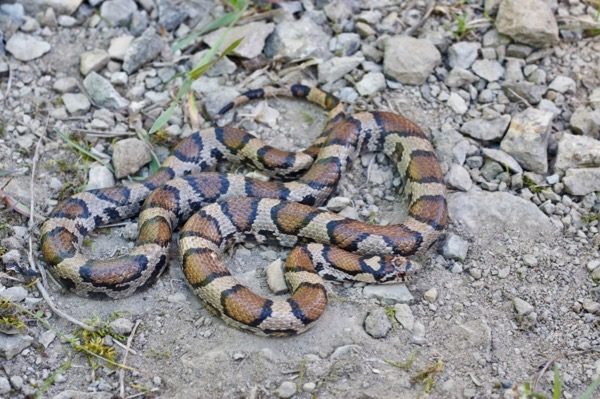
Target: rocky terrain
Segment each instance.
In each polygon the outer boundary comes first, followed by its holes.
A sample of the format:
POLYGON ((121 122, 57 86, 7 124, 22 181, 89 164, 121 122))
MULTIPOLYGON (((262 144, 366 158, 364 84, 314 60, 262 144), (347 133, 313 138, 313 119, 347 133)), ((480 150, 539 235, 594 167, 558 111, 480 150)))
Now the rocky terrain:
MULTIPOLYGON (((212 2, 208 0, 25 0, 0 2, 0 224, 0 398, 145 398, 529 398, 532 392, 551 398, 557 377, 563 398, 582 398, 600 379, 600 44, 599 0, 419 0, 396 2, 385 0, 309 0, 254 4, 212 2), (262 338, 232 329, 205 309, 186 286, 175 255, 167 272, 147 291, 119 301, 94 301, 69 294, 48 279, 36 280, 44 263, 39 250, 40 223, 59 201, 80 190, 110 186, 149 174, 152 158, 164 159, 175 143, 199 127, 211 127, 210 117, 241 92, 275 83, 317 85, 342 99, 350 110, 386 110, 402 114, 419 124, 432 139, 444 171, 451 221, 440 241, 419 260, 424 267, 409 285, 329 284, 330 303, 321 321, 304 335, 284 339, 262 338), (163 127, 149 138, 153 151, 141 141, 160 114, 172 104, 185 77, 223 37, 222 49, 242 37, 242 43, 196 80, 163 127), (51 308, 100 328, 92 338, 51 308), (230 31, 205 29, 213 22, 239 11, 230 31), (127 367, 116 367, 81 350, 97 350, 127 367), (69 144, 68 139, 101 160, 102 164, 69 144), (194 31, 202 34, 179 47, 194 31), (44 284, 50 297, 42 298, 44 284)), ((363 154, 355 160, 327 207, 348 217, 381 224, 398 223, 406 210, 397 191, 402 181, 382 154, 363 154)), ((226 119, 275 146, 293 151, 307 147, 326 123, 323 110, 299 100, 270 99, 238 108, 226 119)), ((228 262, 235 276, 260 293, 271 297, 264 276, 288 253, 284 248, 247 245, 237 247, 228 262)), ((108 257, 134 246, 136 220, 95 232, 87 249, 98 257, 108 257)), ((221 170, 249 173, 238 165, 221 165, 221 170)))

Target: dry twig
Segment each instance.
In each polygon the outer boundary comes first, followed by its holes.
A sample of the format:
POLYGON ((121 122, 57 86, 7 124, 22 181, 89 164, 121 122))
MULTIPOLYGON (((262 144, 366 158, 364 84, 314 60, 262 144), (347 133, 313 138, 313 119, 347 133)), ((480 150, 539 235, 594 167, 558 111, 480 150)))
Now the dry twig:
MULTIPOLYGON (((130 349, 133 338, 139 325, 141 321, 137 319, 133 328, 127 340, 126 351, 123 360, 122 364, 126 366, 127 359, 130 349)), ((120 388, 119 389, 120 393, 119 394, 120 398, 125 398, 125 392, 124 379, 125 369, 121 368, 119 372, 119 384, 120 388)))

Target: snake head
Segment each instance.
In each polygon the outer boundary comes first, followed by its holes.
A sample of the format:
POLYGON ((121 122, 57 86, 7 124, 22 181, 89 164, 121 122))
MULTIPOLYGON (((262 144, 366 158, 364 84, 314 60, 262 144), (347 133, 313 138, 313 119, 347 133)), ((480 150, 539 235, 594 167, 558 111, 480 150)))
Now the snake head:
POLYGON ((377 281, 381 284, 389 284, 409 281, 418 270, 420 270, 420 265, 411 261, 405 257, 399 256, 387 256, 383 259, 387 267, 382 269, 377 281))

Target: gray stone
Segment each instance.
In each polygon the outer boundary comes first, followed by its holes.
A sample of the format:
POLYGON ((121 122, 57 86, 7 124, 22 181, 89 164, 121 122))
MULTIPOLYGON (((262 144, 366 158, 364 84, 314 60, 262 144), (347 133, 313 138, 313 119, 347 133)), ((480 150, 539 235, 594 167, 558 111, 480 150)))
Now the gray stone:
POLYGON ((129 139, 119 140, 114 144, 113 157, 112 162, 115 168, 115 176, 119 179, 135 173, 143 166, 147 163, 151 161, 152 157, 148 146, 140 140, 136 138, 127 138, 129 139))
POLYGON ((9 393, 12 389, 8 379, 5 377, 0 377, 0 395, 5 395, 9 393))
MULTIPOLYGON (((260 55, 265 47, 265 39, 275 30, 275 24, 262 22, 253 22, 245 25, 234 27, 227 35, 220 48, 222 51, 240 38, 244 38, 242 42, 233 50, 233 54, 243 58, 251 59, 260 55)), ((222 28, 213 32, 204 37, 204 42, 211 47, 215 47, 221 36, 228 28, 222 28)))
POLYGON ((554 102, 551 101, 546 99, 542 99, 538 105, 538 109, 546 111, 551 113, 555 116, 557 116, 561 114, 562 110, 556 106, 554 102))
POLYGON ((53 85, 53 89, 61 94, 73 91, 78 87, 78 81, 76 78, 72 77, 63 77, 65 78, 61 78, 57 79, 53 85))
POLYGON ((501 143, 500 148, 517 160, 523 168, 537 173, 544 174, 548 171, 548 159, 547 154, 548 140, 553 117, 554 115, 546 111, 529 108, 524 111, 513 116, 510 126, 504 138, 501 143))
POLYGON ((433 44, 428 40, 418 39, 406 36, 395 36, 385 40, 384 61, 384 74, 394 80, 404 84, 419 85, 423 84, 427 78, 439 64, 441 60, 441 54, 433 44))
POLYGON ((372 337, 377 339, 386 337, 392 327, 391 323, 384 309, 378 306, 374 311, 370 312, 365 319, 364 326, 367 333, 372 337))
POLYGON ((463 68, 459 67, 454 67, 448 74, 444 81, 444 82, 448 87, 455 88, 467 85, 473 83, 478 82, 479 78, 469 71, 463 68))
POLYGON ((332 198, 328 201, 326 206, 328 210, 335 212, 339 212, 340 211, 349 205, 350 205, 351 199, 346 197, 341 197, 337 196, 339 197, 334 197, 332 198))
POLYGON ((564 133, 558 143, 557 154, 554 169, 557 174, 563 176, 567 169, 585 167, 596 167, 600 166, 600 141, 584 136, 580 136, 564 133))
POLYGON ((449 260, 453 260, 464 261, 467 255, 469 247, 469 243, 458 235, 450 233, 447 237, 444 243, 442 248, 442 252, 445 258, 449 260))
POLYGON ((454 92, 452 92, 449 97, 447 101, 447 104, 449 108, 453 110, 453 112, 460 115, 465 114, 468 110, 468 105, 466 101, 458 94, 454 92))
POLYGON ((600 109, 600 88, 594 88, 588 97, 588 102, 596 109, 600 109))
POLYGON ((278 295, 286 293, 288 290, 287 284, 284 277, 283 266, 281 259, 275 259, 266 269, 266 273, 267 283, 270 289, 274 294, 278 295))
POLYGON ((476 351, 481 352, 485 355, 488 355, 491 349, 491 329, 484 320, 473 320, 451 328, 448 333, 448 338, 445 345, 459 351, 476 351))
POLYGON ((591 111, 584 107, 578 107, 573 113, 570 120, 571 129, 573 133, 591 137, 594 138, 598 138, 600 134, 600 110, 591 111))
POLYGON ((600 190, 600 167, 594 168, 568 169, 565 176, 562 181, 566 192, 574 195, 583 196, 600 190))
POLYGON ((368 285, 363 288, 363 295, 367 298, 375 298, 387 304, 392 305, 398 303, 410 303, 414 300, 413 296, 404 284, 394 284, 392 285, 368 285))
POLYGON ((276 393, 279 398, 285 399, 290 398, 296 394, 297 388, 296 384, 294 382, 290 381, 285 381, 281 383, 281 385, 277 388, 276 393))
POLYGON ((516 82, 526 80, 522 69, 525 63, 524 60, 511 58, 506 61, 505 68, 505 75, 504 77, 506 81, 516 82))
POLYGON ((122 66, 123 70, 129 74, 133 73, 146 63, 157 57, 163 49, 164 44, 161 38, 153 28, 147 28, 141 36, 132 41, 132 42, 125 54, 123 64, 122 66))
POLYGON ((330 53, 328 49, 329 35, 323 31, 321 27, 308 16, 304 16, 299 20, 290 20, 277 24, 273 34, 268 38, 265 49, 265 54, 270 58, 277 56, 283 57, 287 59, 300 60, 312 57, 320 59, 329 58, 330 53))
POLYGON ((66 390, 52 397, 52 399, 109 399, 113 398, 112 393, 108 392, 86 392, 71 390, 66 390))
POLYGON ((8 335, 0 334, 0 357, 10 360, 17 355, 23 350, 28 347, 32 344, 33 338, 27 335, 8 335))
POLYGON ((134 325, 134 323, 130 320, 126 318, 120 317, 110 322, 110 326, 113 331, 117 334, 122 335, 127 335, 131 333, 133 329, 134 325))
POLYGON ((383 91, 386 87, 386 82, 384 74, 379 72, 369 72, 363 76, 363 77, 355 86, 356 89, 361 96, 370 97, 374 95, 379 92, 383 91))
MULTIPOLYGON (((486 159, 483 166, 480 171, 481 176, 488 182, 490 182, 495 179, 499 174, 504 172, 504 167, 497 162, 493 161, 489 159, 486 159)), ((485 187, 490 187, 494 187, 487 184, 485 187)))
POLYGON ((72 115, 79 115, 84 114, 90 109, 91 105, 86 95, 79 93, 64 93, 61 98, 68 112, 72 115))
POLYGON ((483 148, 482 152, 485 156, 485 157, 498 163, 508 168, 511 172, 519 174, 523 172, 523 169, 515 159, 503 151, 494 149, 487 148, 483 148))
POLYGON ((588 262, 586 266, 587 270, 591 272, 600 267, 600 260, 592 260, 588 262))
POLYGON ((329 360, 333 362, 342 358, 353 352, 359 351, 361 347, 358 345, 352 344, 348 344, 350 345, 344 345, 336 348, 333 352, 329 357, 329 360))
POLYGON ((423 298, 426 301, 430 303, 434 303, 437 300, 438 296, 438 292, 437 288, 433 287, 425 292, 423 298))
POLYGON ((0 13, 8 16, 21 25, 24 22, 25 16, 24 8, 22 4, 17 3, 15 4, 0 4, 0 13))
POLYGON ((87 76, 91 72, 97 72, 107 65, 110 59, 109 54, 105 51, 101 49, 95 49, 90 51, 85 52, 80 55, 80 71, 82 75, 87 76))
POLYGON ((452 45, 448 50, 448 63, 452 68, 459 67, 465 69, 470 68, 473 63, 474 63, 478 56, 478 52, 481 46, 479 42, 459 42, 452 45))
POLYGON ((24 386, 24 381, 22 377, 18 375, 14 375, 10 377, 10 382, 13 387, 17 390, 21 390, 24 386))
POLYGON ((43 345, 46 350, 52 342, 53 342, 56 337, 56 333, 50 330, 46 330, 40 334, 39 342, 43 345))
POLYGON ((510 123, 511 119, 510 115, 503 115, 492 119, 480 119, 480 118, 471 120, 463 124, 460 129, 461 133, 465 134, 476 139, 486 141, 500 141, 506 132, 510 123))
POLYGON ((88 182, 85 189, 90 190, 101 188, 111 187, 115 185, 115 180, 113 175, 111 171, 105 166, 98 163, 94 163, 90 166, 88 182))
POLYGON ((134 13, 131 18, 129 25, 129 29, 130 33, 136 37, 142 35, 144 31, 148 28, 149 22, 149 18, 147 13, 144 9, 143 11, 134 13))
POLYGON ((14 263, 18 263, 20 259, 20 254, 19 250, 13 249, 12 249, 1 256, 0 258, 4 264, 14 263))
POLYGON ((57 17, 57 22, 59 26, 66 27, 73 27, 77 25, 78 23, 77 19, 73 17, 66 15, 61 15, 57 17))
POLYGON ((16 303, 24 301, 27 297, 28 293, 25 288, 18 286, 10 287, 5 290, 0 292, 0 297, 1 297, 10 301, 16 303))
POLYGON ((113 110, 125 108, 129 105, 129 101, 122 97, 110 82, 95 72, 92 72, 84 79, 83 84, 87 92, 94 103, 99 106, 113 110))
POLYGON ((530 304, 521 298, 515 297, 513 300, 513 304, 516 311, 518 315, 523 316, 525 316, 531 313, 534 309, 534 307, 530 304))
POLYGON ((455 163, 455 156, 454 149, 458 146, 462 146, 464 141, 468 146, 468 141, 457 131, 452 129, 446 130, 435 129, 433 132, 433 137, 437 155, 442 167, 442 170, 444 174, 448 172, 452 164, 455 163))
POLYGON ((494 82, 499 80, 503 77, 504 73, 504 69, 501 64, 497 61, 493 60, 481 59, 483 60, 478 60, 473 63, 472 68, 473 72, 478 76, 490 82, 494 82))
POLYGON ((511 57, 523 59, 527 58, 532 52, 533 51, 532 47, 526 45, 520 44, 513 44, 515 43, 508 45, 506 52, 506 57, 511 57))
POLYGON ((557 92, 565 94, 575 94, 577 85, 575 81, 571 78, 566 76, 557 76, 550 84, 548 88, 557 92))
POLYGON ((504 0, 500 5, 496 21, 496 27, 499 32, 510 37, 517 42, 526 44, 537 47, 544 47, 549 46, 558 42, 558 28, 556 20, 552 11, 546 2, 542 0, 529 0, 524 2, 519 0, 504 0))
POLYGON ((353 70, 364 61, 363 57, 356 56, 354 57, 335 57, 318 64, 317 68, 319 80, 320 83, 332 83, 341 78, 345 75, 353 70))
POLYGON ((117 86, 124 86, 127 84, 128 80, 128 75, 124 72, 116 72, 112 74, 111 73, 110 82, 111 84, 117 86))
POLYGON ((170 303, 183 303, 187 301, 187 299, 184 293, 180 292, 170 295, 167 296, 167 301, 170 303))
POLYGON ((415 318, 409 305, 405 304, 394 304, 394 316, 400 325, 407 330, 412 332, 414 327, 415 318))
POLYGON ((535 105, 541 102, 543 96, 547 90, 545 86, 539 85, 526 81, 519 82, 508 82, 503 84, 502 88, 505 94, 511 101, 516 102, 526 101, 528 104, 535 105))
POLYGON ((125 57, 127 50, 133 41, 134 37, 130 35, 124 35, 111 39, 109 48, 108 49, 108 54, 110 58, 114 60, 123 61, 125 57))
POLYGON ((172 31, 176 29, 188 16, 188 12, 182 7, 178 7, 175 3, 170 0, 160 0, 158 3, 158 10, 159 24, 163 27, 168 31, 172 31))
POLYGON ((21 61, 30 61, 38 58, 50 51, 51 47, 50 43, 33 36, 28 35, 20 32, 15 32, 6 43, 6 50, 10 53, 17 59, 21 61))
POLYGON ((100 7, 100 12, 102 19, 114 26, 125 26, 129 25, 133 15, 138 9, 134 0, 105 0, 100 7))
POLYGON ((463 167, 459 165, 453 164, 448 172, 445 176, 444 181, 449 187, 462 191, 469 191, 472 186, 472 181, 468 171, 463 167))
POLYGON ((450 219, 463 224, 467 232, 477 237, 481 240, 492 239, 497 240, 499 235, 509 232, 511 236, 519 236, 531 239, 532 235, 546 235, 556 233, 556 228, 550 220, 536 205, 529 201, 505 192, 490 192, 472 190, 466 193, 459 192, 450 194, 448 202, 450 219), (522 228, 527 225, 527 229, 522 228))
POLYGON ((357 52, 360 48, 361 44, 361 39, 359 34, 355 33, 340 33, 332 38, 329 43, 329 50, 333 53, 342 56, 351 56, 357 52))

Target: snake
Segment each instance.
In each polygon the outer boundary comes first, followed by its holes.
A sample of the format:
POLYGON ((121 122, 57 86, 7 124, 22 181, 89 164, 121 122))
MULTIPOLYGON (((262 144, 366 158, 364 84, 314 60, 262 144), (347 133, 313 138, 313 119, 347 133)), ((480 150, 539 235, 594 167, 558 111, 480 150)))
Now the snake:
POLYGON ((407 281, 421 266, 406 257, 420 254, 434 243, 445 226, 447 218, 447 202, 442 172, 431 142, 418 126, 399 114, 375 111, 346 115, 343 105, 336 97, 315 87, 292 85, 252 90, 236 98, 217 113, 217 120, 235 107, 254 99, 280 96, 304 99, 328 111, 326 127, 309 148, 300 152, 286 152, 270 146, 243 130, 228 126, 205 129, 191 135, 180 142, 158 170, 145 181, 77 193, 57 205, 41 228, 41 249, 48 271, 69 290, 80 296, 99 299, 126 297, 153 284, 168 265, 172 237, 176 228, 185 221, 179 240, 180 263, 187 284, 206 306, 230 325, 259 335, 286 336, 298 334, 311 328, 328 306, 324 279, 386 284, 407 281), (351 161, 362 152, 381 151, 391 159, 403 180, 403 191, 408 200, 408 215, 401 224, 380 226, 351 219, 320 209, 332 195, 351 161), (221 260, 223 253, 236 243, 248 241, 292 247, 283 269, 292 295, 287 300, 270 300, 256 294, 235 279, 221 260), (97 227, 138 215, 138 238, 128 254, 106 259, 93 259, 85 254, 82 241, 97 227), (238 174, 211 172, 220 161, 245 164, 280 179, 267 181, 238 174))

